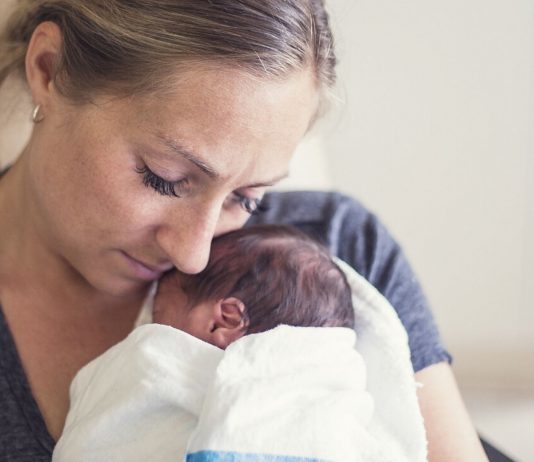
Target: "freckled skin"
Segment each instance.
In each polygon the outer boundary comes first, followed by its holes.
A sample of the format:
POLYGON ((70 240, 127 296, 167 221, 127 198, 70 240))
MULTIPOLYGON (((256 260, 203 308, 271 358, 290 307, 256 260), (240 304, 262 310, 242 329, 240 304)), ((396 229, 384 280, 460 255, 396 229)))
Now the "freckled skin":
POLYGON ((264 182, 284 174, 294 149, 304 134, 318 102, 311 72, 300 72, 281 82, 261 80, 241 72, 221 68, 194 71, 179 80, 176 91, 167 98, 98 99, 96 105, 69 106, 59 96, 46 108, 45 121, 36 127, 32 144, 26 157, 34 206, 36 224, 47 245, 60 255, 95 288, 118 295, 137 289, 147 281, 140 281, 132 272, 121 251, 148 265, 160 267, 176 266, 185 272, 198 272, 206 265, 211 237, 243 225, 248 214, 230 198, 235 190, 242 191, 252 197, 261 197, 265 188, 246 188, 247 185, 264 182), (136 170, 147 164, 167 179, 189 178, 191 188, 183 198, 165 197, 143 184, 142 177, 136 170), (221 178, 211 180, 195 166, 164 147, 155 133, 164 134, 178 140, 216 170, 221 178))

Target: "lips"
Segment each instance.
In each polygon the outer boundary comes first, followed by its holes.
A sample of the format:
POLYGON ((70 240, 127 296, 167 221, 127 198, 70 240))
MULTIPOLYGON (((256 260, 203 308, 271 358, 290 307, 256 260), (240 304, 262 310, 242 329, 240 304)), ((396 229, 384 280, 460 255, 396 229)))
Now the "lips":
POLYGON ((158 279, 167 271, 173 268, 173 264, 169 263, 162 265, 154 265, 148 264, 133 257, 125 252, 120 251, 125 258, 131 270, 132 270, 136 277, 148 281, 153 281, 158 279))

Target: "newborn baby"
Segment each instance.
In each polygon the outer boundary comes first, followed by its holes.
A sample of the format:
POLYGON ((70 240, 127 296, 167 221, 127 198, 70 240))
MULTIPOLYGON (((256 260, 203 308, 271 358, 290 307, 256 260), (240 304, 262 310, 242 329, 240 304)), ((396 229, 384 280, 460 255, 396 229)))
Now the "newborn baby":
POLYGON ((189 276, 172 270, 162 278, 154 299, 152 324, 137 327, 127 338, 84 367, 75 378, 70 388, 71 404, 64 431, 54 452, 53 462, 142 462, 192 461, 233 460, 228 453, 259 453, 258 457, 238 460, 262 460, 264 454, 304 456, 332 460, 346 460, 347 455, 366 446, 378 447, 365 429, 372 416, 373 400, 365 390, 366 375, 363 360, 355 349, 354 314, 350 288, 343 272, 333 261, 325 248, 292 227, 267 225, 237 230, 214 239, 207 268, 199 274, 189 276), (303 329, 289 326, 330 327, 335 329, 303 329))
POLYGON ((282 324, 307 327, 354 327, 354 313, 350 289, 343 272, 333 261, 325 248, 296 229, 285 226, 264 225, 240 229, 216 238, 213 242, 208 264, 204 271, 193 276, 173 271, 164 276, 160 282, 154 302, 153 321, 180 329, 200 339, 224 349, 232 342, 246 334, 266 331, 282 324))

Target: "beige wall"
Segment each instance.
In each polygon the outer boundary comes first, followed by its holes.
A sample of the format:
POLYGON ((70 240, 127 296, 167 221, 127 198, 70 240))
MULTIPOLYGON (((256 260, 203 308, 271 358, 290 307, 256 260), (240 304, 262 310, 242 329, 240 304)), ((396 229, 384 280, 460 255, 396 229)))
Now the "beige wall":
POLYGON ((534 60, 534 3, 529 0, 450 0, 446 2, 423 0, 330 0, 339 36, 341 87, 347 106, 335 116, 338 130, 324 140, 334 185, 360 198, 378 212, 404 246, 427 290, 446 341, 457 358, 456 366, 463 382, 520 383, 534 387, 534 202, 533 120, 534 60))
MULTIPOLYGON (((27 94, 24 90, 21 84, 14 79, 11 79, 0 88, 0 168, 11 162, 22 148, 28 136, 30 127, 31 102, 27 94)), ((9 8, 14 0, 0 0, 0 27, 7 18, 9 8)))
POLYGON ((28 138, 31 128, 31 112, 32 108, 31 101, 21 84, 14 79, 10 79, 0 89, 0 168, 12 162, 17 156, 22 149, 28 138))

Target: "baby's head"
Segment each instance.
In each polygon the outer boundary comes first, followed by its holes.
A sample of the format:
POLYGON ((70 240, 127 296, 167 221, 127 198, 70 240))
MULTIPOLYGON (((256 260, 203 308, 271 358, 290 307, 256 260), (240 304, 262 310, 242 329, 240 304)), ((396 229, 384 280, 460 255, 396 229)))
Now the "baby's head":
POLYGON ((354 327, 354 313, 350 289, 345 276, 324 247, 294 228, 284 226, 264 225, 239 229, 216 238, 213 242, 207 267, 198 274, 188 275, 175 271, 168 272, 160 281, 154 304, 154 322, 173 326, 221 348, 226 348, 229 344, 247 333, 263 332, 282 324, 297 326, 336 327, 354 327))

